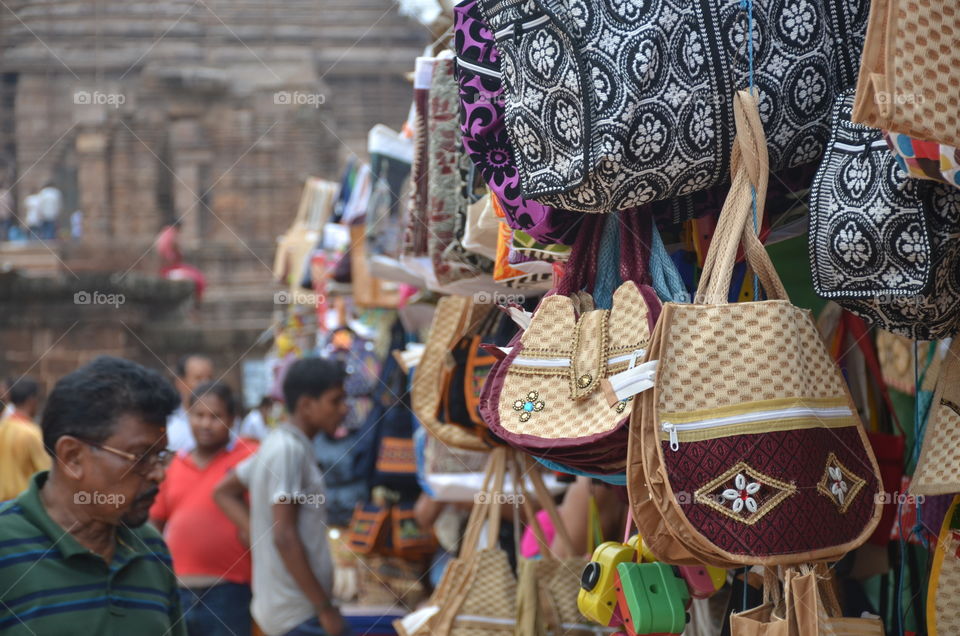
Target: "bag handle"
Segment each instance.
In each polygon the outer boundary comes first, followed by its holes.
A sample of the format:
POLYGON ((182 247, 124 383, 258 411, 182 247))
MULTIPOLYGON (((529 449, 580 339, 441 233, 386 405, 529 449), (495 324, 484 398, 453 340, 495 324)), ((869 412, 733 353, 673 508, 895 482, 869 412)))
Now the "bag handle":
POLYGON ((652 215, 648 207, 625 210, 619 216, 621 227, 621 257, 620 276, 622 281, 632 281, 639 285, 651 285, 652 237, 651 227, 652 215))
POLYGON ((756 99, 749 91, 738 91, 733 99, 737 133, 731 159, 732 184, 720 215, 697 291, 695 302, 711 304, 726 304, 738 247, 743 245, 747 262, 759 278, 770 299, 790 300, 765 249, 756 234, 751 217, 755 202, 758 218, 762 218, 769 177, 769 164, 765 137, 756 99))
POLYGON ((484 523, 487 522, 487 547, 497 547, 501 514, 500 503, 502 499, 504 479, 506 468, 506 448, 500 448, 492 449, 482 492, 485 496, 483 501, 478 500, 473 507, 461 547, 460 558, 466 560, 473 558, 477 554, 479 539, 484 523))
POLYGON ((883 379, 882 371, 880 366, 877 352, 869 333, 869 329, 864 320, 844 309, 841 315, 839 328, 840 334, 838 339, 842 348, 845 335, 849 334, 860 348, 869 371, 876 383, 880 394, 896 428, 901 436, 906 435, 895 409, 887 386, 883 379))
POLYGON ((577 238, 572 247, 569 258, 563 270, 564 274, 555 288, 555 294, 570 296, 584 288, 592 288, 595 281, 597 264, 597 258, 601 236, 602 224, 606 215, 588 214, 581 222, 577 238))
POLYGON ((521 494, 525 512, 529 518, 531 527, 540 547, 540 554, 545 558, 554 558, 546 539, 543 530, 524 489, 524 480, 528 475, 533 486, 542 509, 546 511, 556 531, 555 540, 561 544, 567 554, 575 554, 572 541, 553 500, 543 481, 537 465, 533 463, 529 456, 517 452, 513 457, 517 478, 518 489, 521 494))

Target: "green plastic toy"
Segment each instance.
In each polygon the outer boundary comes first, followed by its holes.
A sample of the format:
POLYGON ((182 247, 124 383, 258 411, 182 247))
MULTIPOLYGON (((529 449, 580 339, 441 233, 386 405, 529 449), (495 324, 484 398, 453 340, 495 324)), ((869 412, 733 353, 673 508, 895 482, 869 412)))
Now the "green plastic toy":
POLYGON ((630 563, 617 564, 617 571, 619 575, 622 601, 626 606, 625 622, 629 621, 633 634, 681 634, 685 628, 687 621, 686 609, 691 601, 686 582, 675 574, 673 567, 660 562, 648 563, 630 563))

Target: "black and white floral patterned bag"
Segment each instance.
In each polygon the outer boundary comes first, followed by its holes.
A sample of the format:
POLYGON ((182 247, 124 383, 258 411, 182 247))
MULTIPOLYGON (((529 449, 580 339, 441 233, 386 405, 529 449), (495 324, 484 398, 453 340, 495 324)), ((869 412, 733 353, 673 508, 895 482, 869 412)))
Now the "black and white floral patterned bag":
MULTIPOLYGON (((748 82, 748 19, 738 0, 478 0, 501 55, 507 127, 516 155, 524 196, 555 207, 586 212, 607 212, 700 191, 727 179, 733 138, 733 93, 748 82)), ((812 162, 821 156, 829 130, 829 112, 834 96, 854 83, 866 25, 868 0, 767 0, 755 3, 753 11, 754 72, 761 114, 770 147, 770 166, 775 170, 812 162)))
POLYGON ((837 99, 833 111, 831 138, 811 189, 809 243, 813 284, 818 295, 831 299, 876 325, 913 338, 928 340, 951 336, 960 329, 960 192, 950 187, 908 177, 891 154, 880 130, 850 122, 854 91, 847 91, 837 99))

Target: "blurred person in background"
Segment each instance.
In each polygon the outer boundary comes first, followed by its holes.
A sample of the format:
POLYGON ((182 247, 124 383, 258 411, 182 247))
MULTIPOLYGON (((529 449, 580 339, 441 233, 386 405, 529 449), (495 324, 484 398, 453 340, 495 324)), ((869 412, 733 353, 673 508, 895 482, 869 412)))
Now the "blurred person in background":
POLYGON ((15 220, 13 206, 13 195, 8 186, 4 185, 0 187, 0 241, 5 241, 10 240, 10 231, 15 224, 15 220))
POLYGON ((209 357, 199 354, 188 354, 179 359, 175 368, 175 385, 181 397, 181 404, 168 419, 167 426, 167 443, 169 448, 174 451, 189 451, 193 450, 195 443, 189 420, 188 411, 195 389, 204 383, 213 380, 213 363, 209 357))
POLYGON ((24 220, 27 230, 27 240, 42 240, 42 230, 43 221, 40 209, 40 199, 39 194, 30 194, 24 198, 24 220))
POLYGON ((236 433, 241 437, 262 441, 266 437, 270 430, 269 422, 271 413, 273 406, 273 400, 268 396, 264 396, 256 408, 252 409, 243 419, 236 433))
POLYGON ((180 451, 173 460, 150 513, 151 520, 163 533, 171 552, 180 588, 180 597, 188 632, 192 636, 247 636, 251 630, 250 606, 251 558, 248 548, 249 538, 218 507, 213 497, 215 487, 231 469, 256 451, 257 443, 233 435, 232 427, 236 421, 236 406, 232 390, 223 383, 209 382, 198 386, 192 394, 188 414, 195 445, 191 451, 180 451))
POLYGON ((58 223, 62 208, 62 195, 60 190, 56 187, 52 181, 48 181, 38 194, 39 200, 38 204, 40 212, 41 222, 41 237, 45 240, 52 240, 57 238, 58 223))
POLYGON ((8 380, 7 399, 13 410, 0 421, 0 501, 11 499, 26 489, 30 478, 36 472, 49 469, 51 460, 44 448, 40 427, 34 421, 38 411, 39 399, 39 384, 30 377, 8 380))
POLYGON ((5 636, 133 634, 140 636, 186 636, 175 577, 168 549, 158 532, 146 522, 168 460, 165 432, 166 417, 178 406, 178 395, 170 383, 157 373, 128 360, 103 356, 58 380, 47 400, 41 423, 44 445, 53 457, 50 470, 32 476, 28 489, 14 500, 0 504, 0 631, 5 636))
POLYGON ((326 492, 323 476, 315 461, 311 439, 320 434, 332 437, 347 415, 348 409, 344 387, 345 371, 338 362, 320 358, 306 358, 292 363, 284 378, 282 388, 290 418, 267 436, 257 453, 240 464, 218 486, 215 495, 218 504, 239 528, 248 528, 253 559, 253 589, 252 614, 259 627, 269 636, 342 636, 350 631, 333 600, 333 562, 328 539, 326 492), (249 506, 245 498, 249 492, 249 506))

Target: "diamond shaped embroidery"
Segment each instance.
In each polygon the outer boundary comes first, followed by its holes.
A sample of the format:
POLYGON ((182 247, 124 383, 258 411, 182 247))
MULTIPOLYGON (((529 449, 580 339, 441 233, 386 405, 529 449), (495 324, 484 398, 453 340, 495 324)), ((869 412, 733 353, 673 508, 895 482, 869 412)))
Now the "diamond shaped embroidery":
POLYGON ((839 461, 832 451, 828 456, 823 477, 817 486, 818 491, 832 500, 837 506, 841 513, 846 513, 853 501, 865 485, 866 481, 855 474, 839 461))
POLYGON ((746 462, 740 462, 694 492, 694 502, 706 505, 723 514, 747 525, 752 525, 790 496, 796 492, 796 486, 783 482, 751 468, 746 462))

